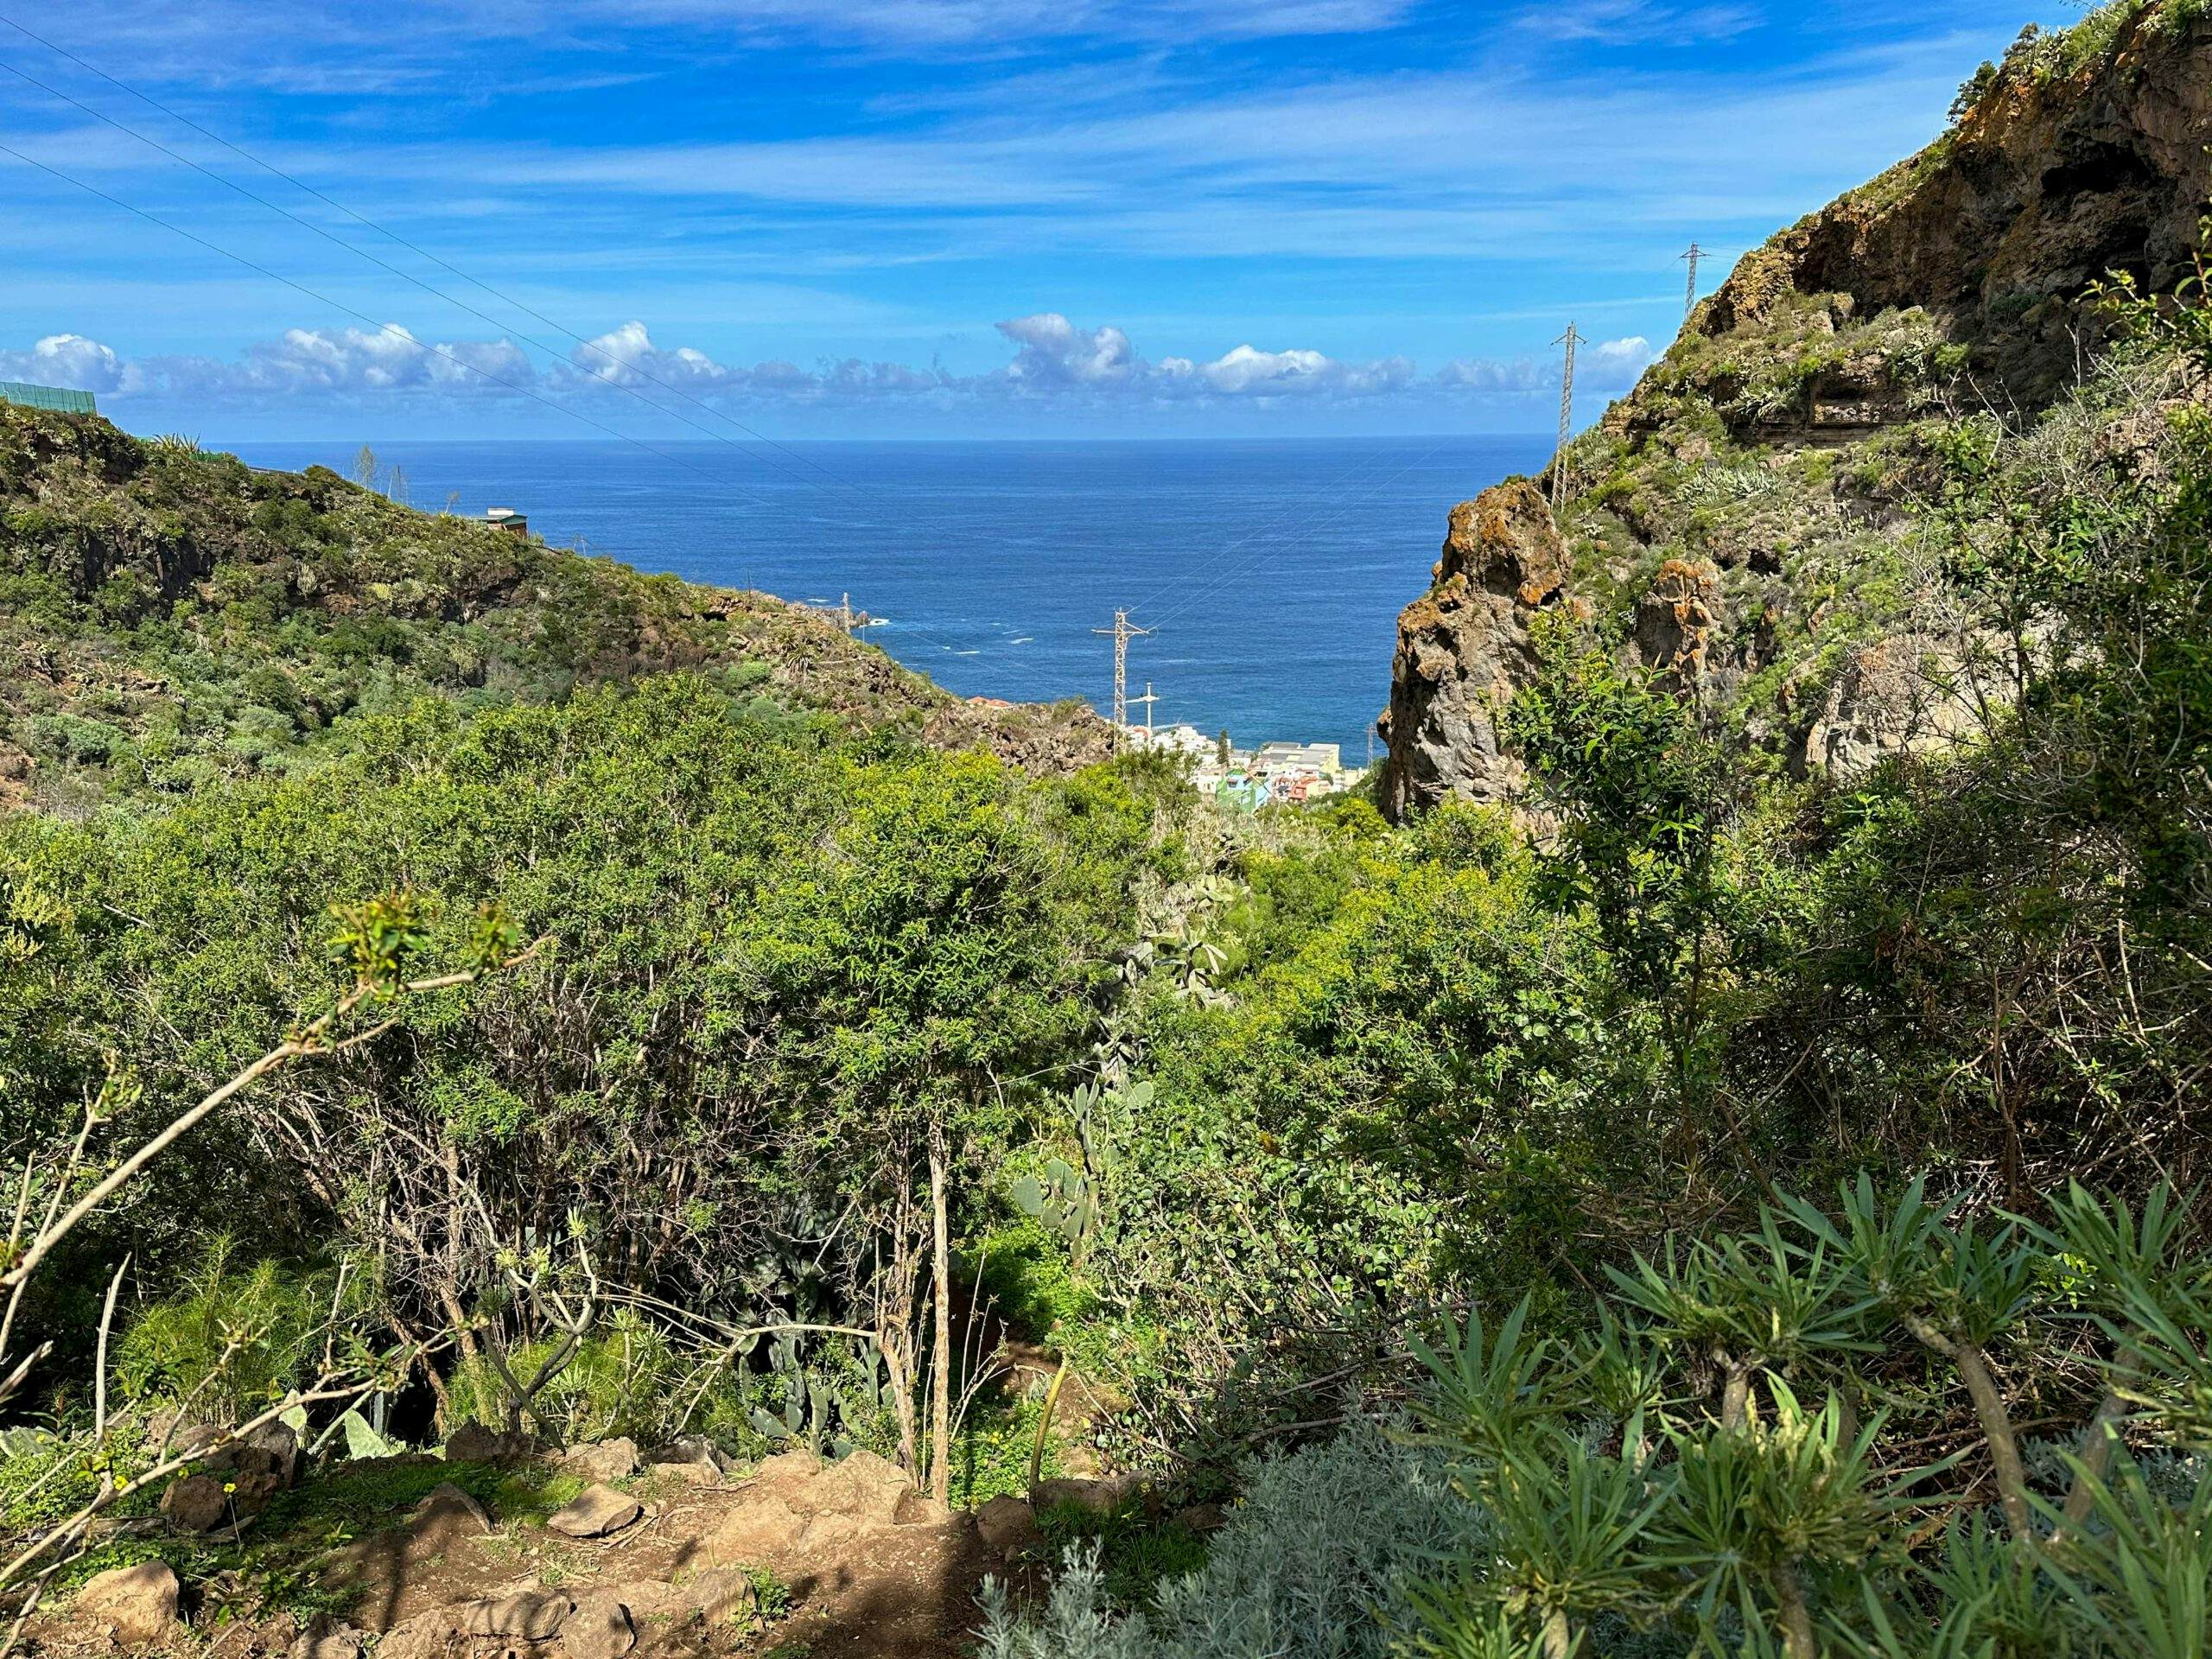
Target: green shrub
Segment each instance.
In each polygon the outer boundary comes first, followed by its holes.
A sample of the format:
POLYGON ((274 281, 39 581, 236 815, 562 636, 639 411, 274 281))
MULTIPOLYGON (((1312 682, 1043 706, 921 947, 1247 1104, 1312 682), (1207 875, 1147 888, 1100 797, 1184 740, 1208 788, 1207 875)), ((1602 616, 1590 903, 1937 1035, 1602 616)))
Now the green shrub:
POLYGON ((1480 1519, 1450 1488, 1447 1461, 1433 1448, 1409 1442, 1399 1424, 1360 1417, 1334 1440, 1255 1465, 1244 1495, 1194 1571, 1174 1574, 1175 1555, 1193 1547, 1187 1537, 1147 1531, 1128 1518, 1084 1522, 1091 1538, 1070 1544, 1046 1605, 1029 1616, 1017 1614, 1001 1586, 986 1586, 982 1659, 1381 1659, 1414 1624, 1417 1586, 1441 1561, 1474 1554, 1482 1536, 1480 1519), (1148 1605, 1117 1619, 1111 1610, 1144 1599, 1143 1573, 1155 1569, 1148 1605))
POLYGON ((178 1295, 149 1306, 130 1323, 115 1349, 115 1376, 124 1398, 146 1405, 177 1402, 194 1421, 226 1427, 257 1414, 285 1392, 315 1376, 335 1317, 342 1321, 362 1312, 371 1301, 371 1288, 359 1273, 348 1273, 341 1294, 336 1271, 267 1260, 242 1264, 229 1236, 218 1234, 207 1242, 201 1260, 178 1295))

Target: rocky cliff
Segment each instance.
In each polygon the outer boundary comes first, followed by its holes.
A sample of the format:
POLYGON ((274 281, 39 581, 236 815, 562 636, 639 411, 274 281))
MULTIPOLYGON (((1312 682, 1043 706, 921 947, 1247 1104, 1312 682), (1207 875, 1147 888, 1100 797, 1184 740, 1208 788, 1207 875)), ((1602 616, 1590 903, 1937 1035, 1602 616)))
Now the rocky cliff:
POLYGON ((1919 553, 1914 520, 1945 432, 1980 412, 2022 423, 2074 385, 2101 339, 2094 285, 2117 272, 2151 292, 2168 289, 2190 270, 2212 181, 2212 16, 2197 0, 2117 0, 2060 35, 2030 31, 1963 90, 1954 125, 1936 143, 1752 250, 1628 396, 1557 460, 1569 487, 1555 522, 1539 488, 1514 480, 1457 507, 1431 589, 1402 613, 1389 707, 1377 725, 1387 747, 1381 797, 1394 816, 1450 798, 1510 800, 1519 772, 1497 744, 1496 714, 1531 664, 1529 624, 1536 608, 1572 605, 1770 764, 1796 773, 1857 772, 1885 757, 1960 741, 2009 694, 2008 671, 1986 627, 1919 553), (1521 597, 1524 571, 1540 573, 1537 598, 1521 597))

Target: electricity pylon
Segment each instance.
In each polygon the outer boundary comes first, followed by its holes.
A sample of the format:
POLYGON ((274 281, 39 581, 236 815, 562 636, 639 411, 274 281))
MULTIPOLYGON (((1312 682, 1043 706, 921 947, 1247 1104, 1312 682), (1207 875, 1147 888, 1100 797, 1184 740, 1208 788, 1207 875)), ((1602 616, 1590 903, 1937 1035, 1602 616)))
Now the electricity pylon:
POLYGON ((1125 610, 1116 609, 1113 628, 1093 628, 1093 633, 1111 636, 1114 640, 1114 687, 1112 708, 1112 722, 1116 729, 1115 742, 1119 747, 1122 733, 1127 723, 1126 652, 1130 639, 1148 635, 1152 630, 1137 627, 1128 621, 1125 610))
POLYGON ((1688 276, 1685 308, 1685 320, 1694 311, 1697 299, 1697 280, 1700 260, 1706 251, 1694 240, 1688 250, 1677 257, 1688 263, 1688 276))
POLYGON ((1571 320, 1566 333, 1552 344, 1564 346, 1561 397, 1557 450, 1554 459, 1551 495, 1554 510, 1562 504, 1566 493, 1567 472, 1567 449, 1572 435, 1573 382, 1577 347, 1584 340, 1571 320))

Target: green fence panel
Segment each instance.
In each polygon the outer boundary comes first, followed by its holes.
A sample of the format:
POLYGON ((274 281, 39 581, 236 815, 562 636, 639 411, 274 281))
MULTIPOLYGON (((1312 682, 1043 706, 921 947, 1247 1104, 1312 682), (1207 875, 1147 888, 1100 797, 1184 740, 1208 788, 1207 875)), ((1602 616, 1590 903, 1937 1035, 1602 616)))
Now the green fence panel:
POLYGON ((67 413, 89 415, 97 413, 94 395, 89 391, 51 387, 10 381, 0 381, 0 400, 25 406, 67 413))

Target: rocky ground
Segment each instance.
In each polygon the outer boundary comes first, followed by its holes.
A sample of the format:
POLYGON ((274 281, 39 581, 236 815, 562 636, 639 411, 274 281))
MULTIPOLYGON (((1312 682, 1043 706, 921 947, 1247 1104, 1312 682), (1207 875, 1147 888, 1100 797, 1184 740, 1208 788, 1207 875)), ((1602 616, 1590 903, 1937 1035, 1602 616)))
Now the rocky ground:
MULTIPOLYGON (((30 1651, 64 1656, 196 1652, 217 1659, 357 1659, 367 1649, 383 1659, 624 1659, 624 1656, 779 1654, 788 1659, 925 1659, 962 1652, 986 1573, 1027 1584, 1045 1554, 1030 1503, 1001 1496, 973 1512, 954 1512, 914 1491, 894 1465, 863 1451, 833 1462, 791 1451, 739 1475, 700 1447, 678 1459, 645 1461, 626 1440, 519 1459, 513 1513, 483 1503, 459 1482, 486 1465, 458 1465, 410 1506, 329 1530, 331 1540, 282 1577, 286 1606, 255 1609, 156 1558, 103 1571, 30 1624, 30 1651), (575 1493, 550 1510, 519 1494, 575 1493)), ((400 1491, 447 1471, 440 1459, 422 1454, 340 1465, 354 1486, 382 1481, 400 1491)), ((1128 1483, 1063 1479, 1035 1493, 1040 1504, 1104 1510, 1136 1500, 1128 1483)), ((167 1505, 168 1530, 199 1523, 189 1491, 167 1505)), ((289 1511, 293 1533, 313 1533, 328 1516, 313 1507, 289 1511)))

